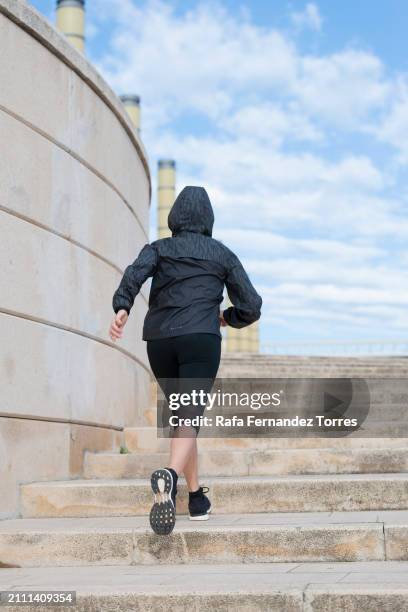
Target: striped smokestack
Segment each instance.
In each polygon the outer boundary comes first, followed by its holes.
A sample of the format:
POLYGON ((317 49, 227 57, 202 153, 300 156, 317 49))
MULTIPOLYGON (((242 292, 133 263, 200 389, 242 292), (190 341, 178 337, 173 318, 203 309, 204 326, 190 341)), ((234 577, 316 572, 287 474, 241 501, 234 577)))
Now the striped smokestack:
POLYGON ((171 235, 167 222, 170 210, 175 200, 176 182, 176 164, 174 160, 167 159, 163 159, 158 161, 158 238, 163 238, 171 235))
POLYGON ((242 352, 259 353, 259 323, 257 320, 256 322, 247 327, 240 329, 236 329, 231 327, 227 327, 226 342, 226 351, 230 353, 233 352, 242 352))
POLYGON ((132 123, 133 123, 138 134, 140 134, 140 114, 141 116, 140 107, 140 97, 137 95, 130 94, 128 95, 124 95, 120 96, 120 97, 131 119, 132 123))

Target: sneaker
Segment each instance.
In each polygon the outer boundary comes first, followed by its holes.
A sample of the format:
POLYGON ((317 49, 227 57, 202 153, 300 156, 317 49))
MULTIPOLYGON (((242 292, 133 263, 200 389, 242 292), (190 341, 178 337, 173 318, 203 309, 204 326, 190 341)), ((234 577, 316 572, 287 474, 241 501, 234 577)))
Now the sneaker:
POLYGON ((175 524, 177 484, 178 477, 176 472, 170 468, 164 468, 154 471, 151 477, 151 485, 154 496, 154 502, 150 512, 150 524, 154 532, 159 535, 168 535, 173 531, 175 524))
POLYGON ((209 498, 204 494, 209 492, 209 487, 200 487, 197 491, 189 493, 189 502, 188 506, 189 510, 189 515, 190 520, 208 520, 211 509, 211 504, 209 498))

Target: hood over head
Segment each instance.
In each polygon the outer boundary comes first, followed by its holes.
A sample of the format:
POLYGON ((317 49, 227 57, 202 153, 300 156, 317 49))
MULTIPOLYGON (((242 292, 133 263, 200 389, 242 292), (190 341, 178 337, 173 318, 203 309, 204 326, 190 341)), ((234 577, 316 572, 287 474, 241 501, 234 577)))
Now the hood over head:
POLYGON ((211 203, 208 195, 206 191, 203 187, 195 186, 186 186, 177 197, 172 207, 168 216, 168 224, 169 228, 172 232, 173 236, 184 230, 211 236, 214 222, 214 215, 211 203))

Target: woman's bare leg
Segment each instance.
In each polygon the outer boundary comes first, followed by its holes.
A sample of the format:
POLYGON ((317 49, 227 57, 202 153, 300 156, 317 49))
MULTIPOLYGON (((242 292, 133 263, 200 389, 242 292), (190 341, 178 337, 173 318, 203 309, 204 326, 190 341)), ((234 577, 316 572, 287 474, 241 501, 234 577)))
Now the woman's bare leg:
POLYGON ((199 489, 198 470, 198 460, 197 439, 195 439, 195 443, 188 460, 184 468, 184 475, 187 483, 188 489, 191 492, 197 491, 199 489))
POLYGON ((177 474, 181 474, 185 469, 191 458, 193 458, 196 453, 196 434, 194 429, 189 427, 178 427, 171 439, 170 452, 170 460, 169 467, 175 470, 177 474))

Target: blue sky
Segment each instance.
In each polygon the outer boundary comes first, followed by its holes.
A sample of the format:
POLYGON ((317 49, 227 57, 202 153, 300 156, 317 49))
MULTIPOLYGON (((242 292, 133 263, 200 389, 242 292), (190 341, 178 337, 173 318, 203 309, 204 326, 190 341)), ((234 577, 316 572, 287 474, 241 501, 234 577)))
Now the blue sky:
MULTIPOLYGON (((408 27, 408 6, 405 0, 321 0, 317 2, 238 2, 223 0, 216 2, 109 0, 87 0, 87 55, 117 93, 138 93, 142 99, 142 135, 154 174, 158 157, 175 157, 178 167, 178 190, 186 184, 205 184, 216 212, 216 235, 240 255, 264 300, 261 333, 263 344, 281 341, 390 339, 406 337, 408 286, 406 271, 408 227, 407 178, 408 148, 408 58, 404 44, 408 27)), ((32 4, 49 18, 53 16, 54 2, 37 0, 32 4)), ((152 204, 152 239, 156 221, 152 204)))

